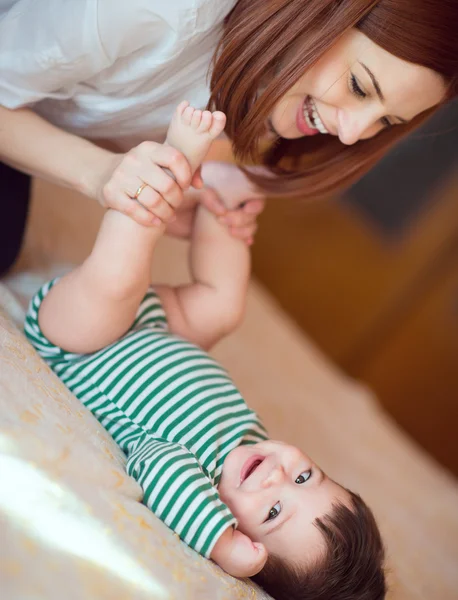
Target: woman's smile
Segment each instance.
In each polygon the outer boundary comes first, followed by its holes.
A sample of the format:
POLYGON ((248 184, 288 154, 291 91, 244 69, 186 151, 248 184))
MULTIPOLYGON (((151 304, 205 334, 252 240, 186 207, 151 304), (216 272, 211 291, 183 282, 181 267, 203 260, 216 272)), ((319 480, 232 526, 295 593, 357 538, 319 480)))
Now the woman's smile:
POLYGON ((299 105, 296 118, 297 127, 303 134, 308 136, 315 135, 319 133, 324 134, 328 134, 330 133, 324 124, 318 112, 314 99, 308 95, 303 102, 299 105))
POLYGON ((407 122, 419 114, 441 102, 445 93, 445 86, 441 77, 429 69, 397 58, 378 46, 358 30, 351 29, 317 61, 275 105, 270 118, 270 125, 277 136, 288 139, 325 134, 337 135, 342 143, 348 145, 374 136, 385 128, 407 122))

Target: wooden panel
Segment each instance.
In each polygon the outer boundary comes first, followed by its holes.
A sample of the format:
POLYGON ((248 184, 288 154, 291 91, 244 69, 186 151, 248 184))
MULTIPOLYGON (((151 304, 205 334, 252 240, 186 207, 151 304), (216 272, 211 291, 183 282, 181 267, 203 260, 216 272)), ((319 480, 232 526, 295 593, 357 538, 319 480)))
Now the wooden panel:
POLYGON ((458 474, 458 320, 458 237, 455 246, 437 269, 431 284, 410 308, 402 321, 386 342, 358 373, 377 393, 388 410, 405 429, 444 464, 458 474))
POLYGON ((351 371, 378 342, 388 326, 387 318, 391 319, 402 301, 440 258, 443 250, 458 228, 458 203, 456 199, 456 183, 448 186, 419 218, 412 228, 400 239, 388 239, 362 219, 360 215, 341 203, 335 202, 308 205, 288 200, 270 201, 261 221, 253 251, 254 273, 276 297, 280 303, 335 361, 351 371))
POLYGON ((262 221, 254 248, 254 272, 302 328, 349 374, 365 381, 374 388, 383 406, 433 455, 458 474, 457 422, 458 390, 457 368, 458 260, 456 249, 458 234, 458 181, 448 182, 402 239, 387 239, 362 220, 361 216, 336 201, 310 206, 284 201, 270 202, 262 221))

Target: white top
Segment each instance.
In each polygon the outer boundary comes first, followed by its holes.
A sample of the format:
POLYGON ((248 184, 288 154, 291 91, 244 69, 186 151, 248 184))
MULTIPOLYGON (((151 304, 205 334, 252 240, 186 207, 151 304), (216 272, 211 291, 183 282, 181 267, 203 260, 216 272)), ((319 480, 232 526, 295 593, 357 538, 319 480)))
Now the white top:
POLYGON ((39 114, 60 127, 83 136, 116 140, 125 149, 146 139, 159 140, 163 138, 174 108, 185 98, 195 107, 205 107, 209 97, 207 75, 212 55, 222 32, 222 22, 237 0, 0 0, 0 103, 11 109, 31 104, 39 114))

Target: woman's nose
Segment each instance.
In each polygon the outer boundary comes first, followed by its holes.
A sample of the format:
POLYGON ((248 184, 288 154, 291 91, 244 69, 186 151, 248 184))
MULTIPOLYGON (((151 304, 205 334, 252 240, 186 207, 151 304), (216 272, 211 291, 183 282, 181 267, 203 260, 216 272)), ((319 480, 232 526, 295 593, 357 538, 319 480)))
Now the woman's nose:
POLYGON ((284 468, 280 465, 276 465, 271 471, 262 483, 262 488, 267 488, 280 483, 283 479, 284 475, 284 468))
POLYGON ((360 140, 375 134, 377 132, 376 123, 380 116, 373 113, 373 111, 364 113, 360 110, 351 111, 347 110, 340 110, 337 115, 338 127, 338 136, 341 142, 346 145, 352 145, 360 140))

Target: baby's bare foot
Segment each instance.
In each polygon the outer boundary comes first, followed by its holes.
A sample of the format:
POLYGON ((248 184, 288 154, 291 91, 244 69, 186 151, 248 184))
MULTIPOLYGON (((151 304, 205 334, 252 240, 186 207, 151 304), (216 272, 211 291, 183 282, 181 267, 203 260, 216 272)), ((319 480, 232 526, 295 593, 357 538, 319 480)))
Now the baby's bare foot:
POLYGON ((199 167, 206 155, 211 145, 212 141, 218 137, 223 130, 226 122, 226 118, 223 112, 217 111, 213 112, 207 111, 202 111, 189 106, 188 102, 184 101, 177 107, 168 130, 166 141, 165 143, 181 151, 187 158, 191 166, 193 174, 198 167, 199 167))

